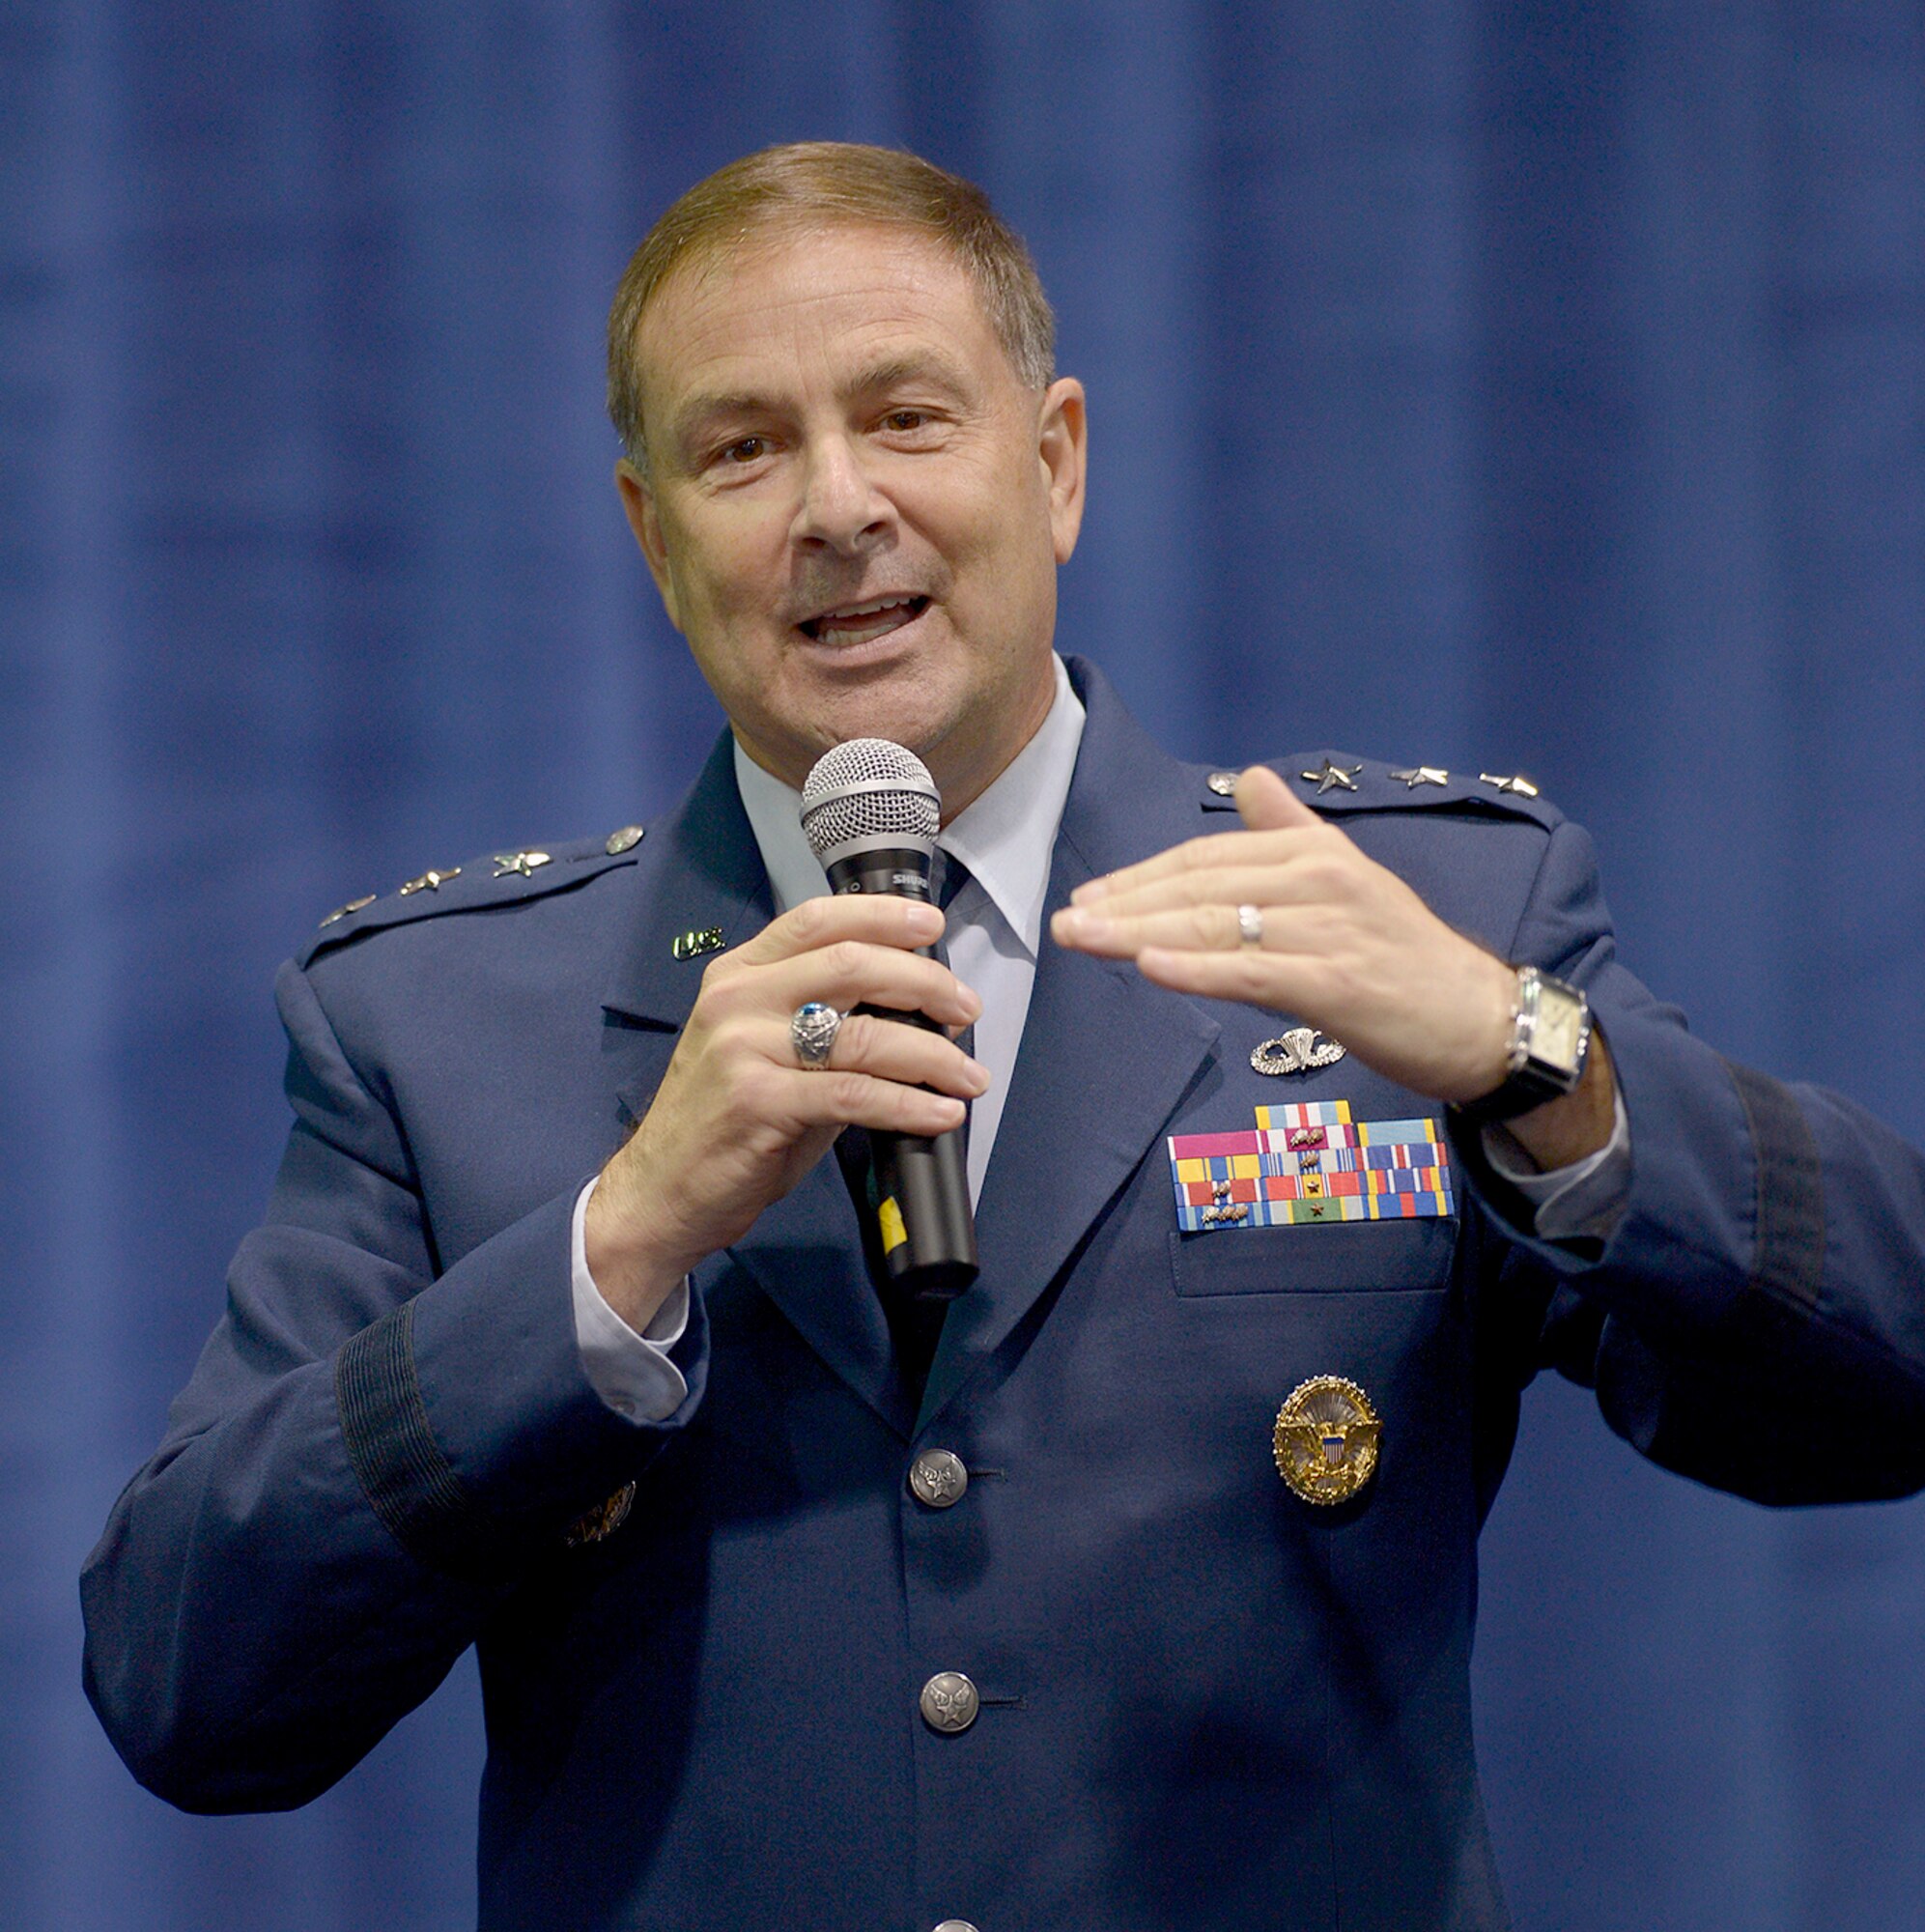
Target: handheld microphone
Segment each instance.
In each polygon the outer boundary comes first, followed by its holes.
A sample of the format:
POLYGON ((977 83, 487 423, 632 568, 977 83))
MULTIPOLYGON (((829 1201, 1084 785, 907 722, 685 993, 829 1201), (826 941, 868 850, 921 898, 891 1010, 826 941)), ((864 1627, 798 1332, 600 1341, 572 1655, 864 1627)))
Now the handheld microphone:
MULTIPOLYGON (((913 753, 886 739, 864 738, 843 742, 816 762, 802 792, 801 824, 835 893, 892 894, 931 902, 930 877, 940 818, 940 795, 925 766, 913 753)), ((926 1137, 870 1129, 876 1197, 872 1207, 880 1248, 891 1282, 920 1300, 948 1301, 967 1289, 979 1271, 961 1130, 926 1137)), ((862 1011, 934 1031, 943 1030, 924 1014, 863 1006, 862 1011)))

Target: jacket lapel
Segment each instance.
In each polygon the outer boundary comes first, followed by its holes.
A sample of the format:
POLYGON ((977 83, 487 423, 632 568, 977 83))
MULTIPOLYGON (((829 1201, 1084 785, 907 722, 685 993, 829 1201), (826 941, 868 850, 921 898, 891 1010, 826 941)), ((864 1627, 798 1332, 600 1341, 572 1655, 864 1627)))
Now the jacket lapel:
POLYGON ((628 1026, 675 1034, 685 1022, 700 987, 704 957, 676 958, 674 942, 686 933, 718 929, 722 947, 740 944, 773 917, 773 904, 766 873, 735 782, 731 735, 724 729, 692 789, 666 816, 651 828, 631 875, 633 902, 602 1005, 609 1015, 628 1026))
MULTIPOLYGON (((725 730, 690 793, 648 836, 646 855, 635 869, 633 912, 605 999, 605 1048, 611 1063, 616 1101, 630 1123, 646 1112, 700 987, 705 957, 675 958, 675 941, 687 932, 717 928, 725 947, 740 944, 767 923, 774 911, 768 879, 735 782, 732 739, 725 730)), ((710 1292, 732 1261, 747 1269, 821 1359, 905 1437, 913 1413, 893 1362, 886 1321, 868 1277, 855 1211, 834 1157, 819 1161, 788 1195, 763 1211, 744 1239, 695 1271, 699 1287, 710 1292)))
POLYGON ((1211 1055, 1220 1028, 1198 1005, 1147 982, 1130 966, 1063 951, 1048 937, 1047 919, 1083 881, 1154 853, 1202 831, 1193 779, 1143 733, 1094 668, 1072 658, 1070 671, 1089 717, 1053 860, 1044 932, 1019 1057, 977 1210, 980 1278, 948 1311, 918 1422, 925 1427, 1022 1321, 1141 1163, 1211 1055))

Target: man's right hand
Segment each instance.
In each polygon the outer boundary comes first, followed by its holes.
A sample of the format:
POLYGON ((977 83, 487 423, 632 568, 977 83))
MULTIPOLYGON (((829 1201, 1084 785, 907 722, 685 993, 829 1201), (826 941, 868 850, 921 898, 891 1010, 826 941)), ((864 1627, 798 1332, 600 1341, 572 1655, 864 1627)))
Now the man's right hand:
POLYGON ((947 967, 915 952, 940 938, 945 921, 936 907, 903 897, 850 895, 805 900, 750 941, 713 960, 652 1105, 633 1135, 605 1167, 587 1208, 584 1228, 587 1266, 606 1301, 638 1333, 695 1263, 743 1236, 766 1207, 788 1192, 849 1124, 933 1136, 961 1124, 965 1102, 987 1090, 988 1072, 942 1034, 849 1010, 860 1004, 924 1013, 946 1027, 965 1027, 979 1017, 980 1002, 947 967), (809 1001, 825 1002, 846 1015, 825 1068, 805 1069, 789 1038, 792 1014, 809 1001))

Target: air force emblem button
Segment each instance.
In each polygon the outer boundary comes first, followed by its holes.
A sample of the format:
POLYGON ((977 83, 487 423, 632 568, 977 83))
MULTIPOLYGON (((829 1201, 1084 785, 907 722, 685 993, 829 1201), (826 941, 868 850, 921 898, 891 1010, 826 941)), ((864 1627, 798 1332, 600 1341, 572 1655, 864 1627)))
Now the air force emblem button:
POLYGON ((1273 1455, 1279 1474, 1295 1494, 1311 1504, 1332 1505, 1347 1501, 1365 1488, 1376 1470, 1382 1424, 1364 1390, 1356 1382, 1325 1374, 1302 1381, 1280 1407, 1273 1431, 1273 1455))

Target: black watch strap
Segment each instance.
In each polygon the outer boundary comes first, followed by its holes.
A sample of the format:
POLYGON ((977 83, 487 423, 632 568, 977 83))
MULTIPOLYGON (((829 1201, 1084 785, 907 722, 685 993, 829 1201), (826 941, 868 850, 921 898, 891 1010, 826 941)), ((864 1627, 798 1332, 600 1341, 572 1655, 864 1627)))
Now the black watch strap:
POLYGON ((1518 968, 1508 1075, 1496 1089, 1473 1100, 1457 1104, 1452 1111, 1461 1122, 1480 1127, 1509 1121, 1576 1090, 1582 1079, 1591 1032, 1588 999, 1581 990, 1529 966, 1518 968))

